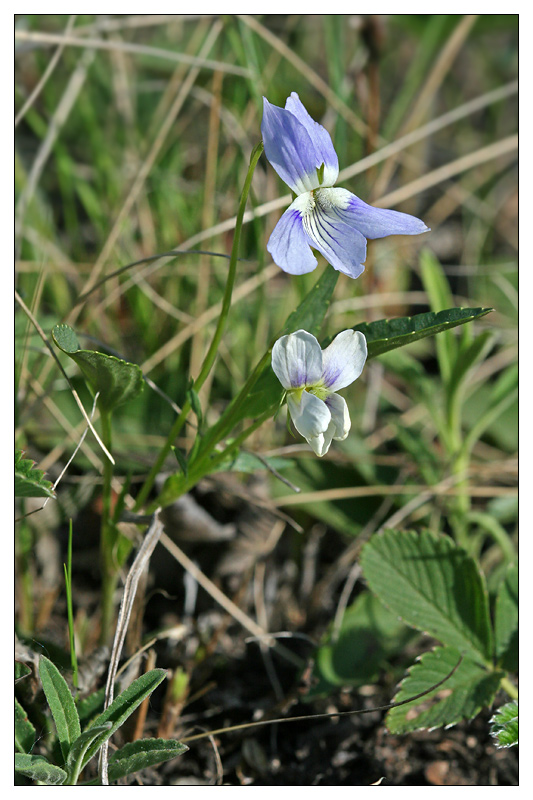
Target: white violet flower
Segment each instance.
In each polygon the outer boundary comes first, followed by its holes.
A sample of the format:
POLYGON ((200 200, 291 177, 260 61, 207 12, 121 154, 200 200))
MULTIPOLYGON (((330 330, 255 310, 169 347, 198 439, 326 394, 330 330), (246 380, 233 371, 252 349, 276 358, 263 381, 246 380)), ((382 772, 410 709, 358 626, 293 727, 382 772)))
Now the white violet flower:
POLYGON ((354 382, 361 374, 367 355, 366 339, 362 333, 349 329, 339 333, 323 351, 314 335, 302 330, 283 336, 274 344, 272 352, 272 368, 286 392, 288 409, 296 430, 304 437, 318 456, 323 456, 328 452, 332 439, 343 440, 347 437, 351 424, 346 401, 335 392, 354 382))

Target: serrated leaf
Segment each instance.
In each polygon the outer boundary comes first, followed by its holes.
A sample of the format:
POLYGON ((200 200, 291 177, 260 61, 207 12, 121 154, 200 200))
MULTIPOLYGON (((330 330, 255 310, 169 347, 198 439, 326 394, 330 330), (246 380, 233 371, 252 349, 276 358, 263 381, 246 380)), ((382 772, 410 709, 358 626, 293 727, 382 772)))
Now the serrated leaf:
POLYGON ((100 735, 105 734, 111 729, 112 723, 108 722, 101 725, 95 726, 83 732, 71 746, 66 764, 69 783, 76 784, 78 776, 81 771, 84 758, 90 746, 100 735))
POLYGON ((186 752, 189 748, 178 741, 159 738, 155 739, 141 739, 128 744, 113 753, 109 758, 108 773, 109 781, 112 782, 120 778, 137 771, 169 760, 186 752))
POLYGON ((477 320, 494 310, 492 308, 451 308, 437 312, 426 312, 414 316, 379 320, 371 323, 362 323, 354 326, 353 330, 362 332, 367 340, 368 352, 368 360, 387 352, 437 334, 442 333, 460 325, 477 320))
POLYGON ((28 717, 26 712, 15 697, 15 748, 22 753, 28 753, 32 748, 36 739, 36 732, 34 727, 28 717))
MULTIPOLYGON (((477 715, 482 708, 491 704, 500 684, 504 672, 488 670, 471 657, 465 656, 454 673, 443 685, 413 703, 392 709, 387 713, 386 724, 390 733, 404 733, 410 731, 453 725, 465 719, 470 719, 477 715)), ((419 661, 410 668, 408 676, 402 681, 400 691, 394 696, 394 702, 398 703, 427 690, 446 677, 460 661, 460 654, 457 649, 448 647, 438 647, 433 650, 423 654, 419 661)))
POLYGON ((506 575, 499 588, 495 608, 495 621, 494 625, 495 641, 495 652, 498 662, 503 669, 513 672, 518 669, 518 566, 514 564, 509 566, 506 575))
POLYGON ((35 468, 35 461, 28 459, 23 459, 23 450, 15 450, 15 496, 20 497, 55 497, 52 483, 44 478, 44 471, 35 468))
POLYGON ((497 740, 497 748, 507 748, 518 744, 518 701, 511 701, 500 708, 490 720, 491 726, 490 734, 497 740))
POLYGON ((130 686, 115 699, 108 708, 93 721, 87 730, 100 726, 107 722, 112 722, 111 727, 107 733, 103 734, 94 742, 89 747, 82 761, 82 767, 84 767, 103 743, 117 730, 142 702, 145 698, 149 696, 168 675, 165 669, 154 669, 136 679, 130 686))
POLYGON ((94 351, 80 349, 75 332, 66 323, 54 327, 52 331, 52 337, 57 346, 78 364, 93 393, 99 392, 99 404, 104 411, 109 412, 119 405, 136 397, 142 390, 144 383, 142 371, 138 365, 123 360, 113 356, 94 351))
POLYGON ((65 680, 55 665, 47 657, 41 656, 39 663, 39 673, 45 695, 53 717, 63 757, 66 761, 72 744, 79 736, 81 732, 79 718, 72 694, 65 680))
POLYGON ((387 530, 373 536, 361 551, 361 567, 371 590, 395 613, 407 624, 429 634, 444 644, 454 647, 466 655, 489 663, 492 655, 492 633, 485 582, 474 560, 448 537, 427 531, 420 532, 387 530))
POLYGON ((35 781, 49 785, 62 785, 67 777, 67 773, 61 768, 50 763, 42 756, 38 756, 23 754, 15 754, 15 772, 22 774, 35 781))

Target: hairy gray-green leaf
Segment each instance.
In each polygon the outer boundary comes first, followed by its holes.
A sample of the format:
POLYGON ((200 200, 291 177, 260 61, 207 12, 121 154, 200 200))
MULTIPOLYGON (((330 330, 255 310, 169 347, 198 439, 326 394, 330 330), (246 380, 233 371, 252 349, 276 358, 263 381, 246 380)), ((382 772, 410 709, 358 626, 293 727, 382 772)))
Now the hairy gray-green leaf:
POLYGON ((28 753, 32 748, 36 739, 36 732, 34 727, 28 717, 26 712, 15 697, 15 748, 22 753, 28 753))
POLYGON ((57 346, 65 353, 76 362, 95 395, 99 391, 99 404, 104 411, 109 412, 119 405, 137 396, 142 390, 144 383, 142 372, 139 366, 113 356, 94 351, 80 349, 75 332, 66 324, 55 325, 52 331, 52 337, 57 346))
POLYGON ((79 718, 72 694, 65 680, 55 665, 47 657, 41 656, 39 663, 39 672, 44 692, 54 720, 63 757, 66 761, 72 744, 79 736, 81 732, 79 718))
POLYGON ((155 739, 141 739, 128 744, 113 753, 109 758, 108 776, 110 782, 137 771, 169 760, 186 752, 190 748, 176 740, 155 739))
POLYGON ((149 696, 168 675, 165 669, 156 669, 148 672, 138 678, 123 692, 115 699, 107 709, 94 720, 87 730, 100 726, 107 722, 111 722, 111 728, 90 745, 82 761, 82 767, 84 767, 103 743, 114 733, 135 710, 145 698, 149 696))
POLYGON ((499 588, 495 608, 495 622, 494 626, 495 640, 495 652, 499 665, 512 673, 518 669, 518 566, 514 564, 509 566, 504 579, 499 588))
POLYGON ((439 312, 427 312, 408 317, 385 319, 369 323, 362 323, 354 326, 353 330, 362 332, 367 340, 368 352, 368 360, 387 352, 410 344, 421 339, 448 331, 455 327, 478 319, 491 312, 492 308, 450 308, 439 312))
POLYGON ((63 785, 67 777, 67 773, 59 767, 48 762, 43 756, 39 756, 24 754, 15 754, 15 772, 22 774, 28 777, 32 780, 49 785, 63 785))
POLYGON ((406 624, 428 633, 441 642, 488 663, 492 656, 492 634, 485 581, 474 560, 455 544, 450 537, 426 531, 419 532, 387 530, 373 536, 362 549, 361 562, 363 573, 371 589, 392 611, 400 616, 406 624))
POLYGON ((66 764, 68 775, 68 782, 74 786, 77 782, 78 776, 81 771, 84 758, 90 745, 102 734, 106 734, 112 727, 111 721, 106 723, 92 727, 81 734, 71 746, 68 758, 66 764))
MULTIPOLYGON (((473 658, 465 656, 455 671, 443 685, 413 703, 391 709, 387 715, 386 722, 389 732, 396 733, 453 725, 464 719, 470 719, 477 715, 482 708, 491 704, 500 684, 503 672, 486 669, 473 658)), ((410 668, 408 676, 402 681, 400 691, 394 696, 394 702, 398 703, 429 689, 448 675, 459 662, 460 654, 457 649, 448 647, 438 647, 433 650, 423 654, 419 661, 410 668)))
POLYGON ((507 748, 518 744, 518 701, 511 701, 500 708, 490 720, 491 726, 490 734, 497 740, 497 748, 507 748))
POLYGON ((55 497, 52 483, 44 478, 44 472, 35 468, 35 462, 28 459, 23 459, 23 451, 15 450, 15 496, 20 497, 55 497))

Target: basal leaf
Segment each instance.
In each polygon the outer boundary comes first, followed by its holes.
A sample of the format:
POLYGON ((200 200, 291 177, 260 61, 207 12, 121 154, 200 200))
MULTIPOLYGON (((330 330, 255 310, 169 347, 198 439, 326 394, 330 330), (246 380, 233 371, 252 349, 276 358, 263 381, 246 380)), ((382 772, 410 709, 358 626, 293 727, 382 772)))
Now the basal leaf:
POLYGON ((426 312, 409 317, 393 318, 358 324, 353 329, 363 333, 367 341, 369 359, 427 337, 435 335, 480 318, 491 312, 492 308, 451 308, 438 312, 426 312))
POLYGON ((504 579, 500 585, 496 601, 494 630, 495 636, 495 652, 498 662, 503 669, 513 672, 518 669, 518 566, 514 564, 509 566, 504 579))
MULTIPOLYGON (((469 656, 465 656, 452 676, 437 689, 415 702, 391 709, 387 714, 386 723, 388 730, 392 733, 404 733, 410 731, 453 725, 464 719, 470 719, 477 715, 482 708, 491 704, 499 686, 504 673, 485 669, 479 662, 469 656)), ((438 647, 433 650, 423 654, 419 661, 410 668, 408 676, 402 681, 400 691, 394 696, 394 702, 398 703, 425 691, 446 677, 460 661, 460 654, 457 649, 449 647, 438 647)))
POLYGON ((114 700, 108 708, 93 721, 87 730, 100 726, 107 722, 111 722, 111 728, 90 745, 82 761, 82 767, 84 767, 103 743, 114 733, 135 710, 145 698, 149 696, 168 675, 165 669, 154 669, 136 679, 131 685, 114 700))
POLYGON ((491 725, 490 733, 497 741, 497 748, 507 748, 518 744, 518 701, 511 701, 500 708, 490 721, 491 725))
POLYGON ((26 712, 15 697, 15 749, 22 753, 28 753, 32 748, 36 739, 36 732, 34 727, 28 717, 26 712))
POLYGON ((58 347, 78 364, 93 393, 99 392, 99 402, 103 410, 109 412, 117 406, 136 397, 142 390, 144 383, 142 372, 139 366, 113 356, 94 351, 80 349, 75 332, 66 324, 55 325, 52 331, 52 337, 58 347))
POLYGON ((43 756, 39 756, 23 754, 15 754, 15 772, 22 774, 28 777, 32 780, 49 785, 63 785, 67 777, 67 773, 63 769, 48 762, 43 756))
POLYGON ((35 462, 28 459, 23 459, 23 450, 15 450, 15 496, 20 497, 55 497, 52 483, 44 478, 44 471, 35 468, 35 462))
POLYGON ((457 648, 462 653, 489 663, 492 656, 492 633, 485 582, 474 560, 455 544, 451 538, 426 531, 420 532, 387 530, 373 536, 362 549, 361 562, 363 573, 371 590, 395 613, 407 624, 429 634, 444 644, 457 648))
POLYGON ((83 732, 72 745, 69 754, 66 764, 69 783, 75 785, 82 767, 83 761, 86 753, 92 743, 103 734, 105 735, 111 728, 111 722, 107 722, 101 725, 95 726, 83 732))
POLYGON ((81 732, 78 714, 71 692, 65 680, 55 665, 47 657, 41 656, 39 663, 39 672, 44 692, 54 720, 63 757, 66 761, 72 744, 79 736, 81 732))
POLYGON ((152 739, 141 739, 128 744, 111 754, 109 758, 108 775, 110 783, 134 772, 169 760, 182 754, 190 748, 176 740, 156 738, 152 739))

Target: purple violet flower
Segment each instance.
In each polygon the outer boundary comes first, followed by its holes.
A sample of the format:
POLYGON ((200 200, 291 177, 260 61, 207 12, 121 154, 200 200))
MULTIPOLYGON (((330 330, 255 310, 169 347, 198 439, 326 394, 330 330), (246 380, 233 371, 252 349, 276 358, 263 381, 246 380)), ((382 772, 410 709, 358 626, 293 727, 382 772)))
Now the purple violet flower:
POLYGON ((338 159, 328 132, 310 116, 294 91, 287 100, 284 109, 271 104, 264 98, 264 111, 261 129, 266 157, 282 179, 297 196, 294 201, 284 213, 271 234, 267 247, 275 263, 288 273, 303 274, 314 270, 318 263, 311 249, 316 248, 334 268, 353 278, 357 278, 364 270, 366 255, 366 240, 397 234, 416 235, 430 230, 422 221, 408 214, 372 207, 345 189, 333 188, 339 173, 338 159))

